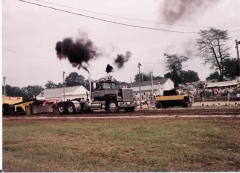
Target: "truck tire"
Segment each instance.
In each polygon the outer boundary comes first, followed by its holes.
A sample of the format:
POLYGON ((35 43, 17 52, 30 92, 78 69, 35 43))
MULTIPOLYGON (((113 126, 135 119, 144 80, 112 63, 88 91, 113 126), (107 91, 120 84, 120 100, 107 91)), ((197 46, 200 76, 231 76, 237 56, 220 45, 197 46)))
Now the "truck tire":
POLYGON ((67 109, 70 114, 76 113, 75 112, 75 105, 71 102, 69 102, 67 106, 67 109))
POLYGON ((162 109, 162 104, 158 102, 157 104, 156 102, 156 108, 158 109, 162 109))
POLYGON ((182 107, 186 107, 184 108, 188 107, 188 104, 184 102, 182 106, 182 107))
POLYGON ((108 104, 108 108, 109 112, 114 113, 118 112, 119 110, 117 103, 115 100, 110 100, 108 104))
POLYGON ((57 109, 60 114, 63 114, 67 112, 67 108, 65 103, 61 102, 59 104, 58 102, 57 109))
POLYGON ((14 105, 7 104, 3 104, 2 107, 2 115, 11 115, 12 114, 14 109, 13 106, 14 105))

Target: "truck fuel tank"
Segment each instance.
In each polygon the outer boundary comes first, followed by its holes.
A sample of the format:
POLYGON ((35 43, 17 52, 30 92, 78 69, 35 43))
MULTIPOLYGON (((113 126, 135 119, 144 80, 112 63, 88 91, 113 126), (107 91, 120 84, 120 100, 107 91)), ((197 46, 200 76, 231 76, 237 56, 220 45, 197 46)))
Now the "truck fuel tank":
POLYGON ((93 103, 88 103, 88 107, 91 109, 101 109, 101 106, 102 104, 98 102, 91 102, 93 103))

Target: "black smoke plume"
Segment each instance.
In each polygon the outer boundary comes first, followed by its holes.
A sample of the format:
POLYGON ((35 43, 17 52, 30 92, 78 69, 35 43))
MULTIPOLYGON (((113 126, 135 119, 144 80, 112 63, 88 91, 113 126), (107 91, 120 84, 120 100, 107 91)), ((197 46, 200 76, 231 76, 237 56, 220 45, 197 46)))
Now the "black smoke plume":
POLYGON ((112 72, 113 68, 112 66, 108 64, 106 68, 106 72, 108 73, 112 72))
POLYGON ((205 11, 213 5, 216 5, 219 0, 183 0, 173 1, 165 0, 162 4, 161 13, 161 17, 163 17, 164 21, 165 21, 172 24, 178 21, 183 20, 189 20, 194 17, 195 20, 196 18, 196 14, 202 15, 205 11))
POLYGON ((100 50, 92 43, 93 42, 86 37, 85 38, 79 39, 78 38, 75 42, 71 39, 73 38, 66 38, 62 41, 58 41, 56 44, 55 51, 56 49, 57 56, 60 60, 64 58, 67 58, 72 65, 73 67, 77 67, 78 69, 82 68, 88 72, 89 73, 88 69, 87 69, 86 65, 82 65, 85 64, 83 63, 88 64, 89 61, 94 59, 98 57, 101 54, 97 52, 100 50))
POLYGON ((131 52, 129 51, 127 51, 125 57, 124 55, 120 55, 118 54, 116 59, 115 60, 115 64, 116 64, 118 68, 122 68, 124 65, 124 63, 128 61, 131 56, 131 52))

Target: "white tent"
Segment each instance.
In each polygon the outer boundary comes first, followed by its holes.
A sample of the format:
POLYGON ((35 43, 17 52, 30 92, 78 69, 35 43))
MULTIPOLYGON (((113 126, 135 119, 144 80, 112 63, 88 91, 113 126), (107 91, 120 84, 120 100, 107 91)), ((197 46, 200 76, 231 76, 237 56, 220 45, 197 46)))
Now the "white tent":
POLYGON ((236 85, 240 84, 236 81, 226 81, 224 82, 219 82, 207 83, 205 84, 205 88, 221 87, 238 86, 236 85))

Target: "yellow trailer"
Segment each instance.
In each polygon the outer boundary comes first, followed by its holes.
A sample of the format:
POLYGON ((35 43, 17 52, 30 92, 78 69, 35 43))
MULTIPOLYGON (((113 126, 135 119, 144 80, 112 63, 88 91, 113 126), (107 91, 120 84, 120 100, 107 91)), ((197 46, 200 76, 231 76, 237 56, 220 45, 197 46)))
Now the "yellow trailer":
POLYGON ((23 100, 22 97, 8 96, 4 96, 3 94, 2 99, 2 114, 5 115, 11 115, 16 113, 19 114, 25 114, 26 112, 26 106, 27 106, 33 103, 34 101, 33 99, 26 101, 21 101, 23 100))
POLYGON ((13 111, 14 113, 14 105, 18 103, 22 102, 23 98, 22 100, 22 97, 8 96, 2 95, 2 113, 3 115, 12 114, 13 111))
POLYGON ((160 108, 177 107, 191 107, 192 105, 192 103, 189 96, 187 95, 178 95, 176 91, 174 90, 170 90, 168 91, 164 91, 164 95, 162 96, 156 96, 155 100, 155 104, 156 108, 160 108))
POLYGON ((23 98, 22 100, 22 97, 20 97, 6 96, 2 95, 2 103, 5 104, 15 104, 21 102, 22 102, 23 98))
POLYGON ((156 96, 156 99, 154 100, 159 101, 166 101, 169 100, 167 101, 173 100, 171 101, 178 100, 184 100, 184 97, 188 95, 173 95, 171 96, 156 96))
POLYGON ((29 100, 29 101, 22 102, 14 104, 14 112, 19 113, 25 113, 26 111, 26 106, 27 106, 33 103, 34 101, 33 100, 29 100))

